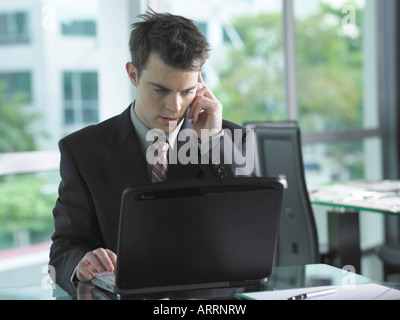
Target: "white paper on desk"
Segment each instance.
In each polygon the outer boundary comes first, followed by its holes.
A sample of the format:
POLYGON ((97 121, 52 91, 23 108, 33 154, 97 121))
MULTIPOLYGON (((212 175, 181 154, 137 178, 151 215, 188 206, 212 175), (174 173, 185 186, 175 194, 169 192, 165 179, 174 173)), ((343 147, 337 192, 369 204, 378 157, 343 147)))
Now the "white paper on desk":
POLYGON ((337 292, 329 295, 307 299, 308 300, 400 300, 400 291, 395 289, 375 284, 360 284, 347 288, 340 286, 330 286, 307 288, 285 290, 269 291, 249 293, 243 293, 239 295, 245 298, 253 300, 286 300, 294 296, 306 293, 336 288, 337 292))

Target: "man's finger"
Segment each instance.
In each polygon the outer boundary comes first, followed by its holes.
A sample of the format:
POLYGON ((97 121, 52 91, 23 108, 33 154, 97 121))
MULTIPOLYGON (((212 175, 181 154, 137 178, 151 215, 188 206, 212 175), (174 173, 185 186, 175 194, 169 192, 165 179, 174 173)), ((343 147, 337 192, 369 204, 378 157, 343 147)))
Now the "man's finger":
POLYGON ((115 271, 116 264, 117 260, 117 257, 115 253, 108 249, 106 249, 106 251, 112 263, 112 266, 113 270, 111 271, 115 271))
POLYGON ((92 252, 98 260, 99 264, 95 266, 98 271, 101 272, 105 270, 110 271, 110 272, 114 270, 114 264, 110 257, 109 256, 108 252, 104 249, 102 248, 98 248, 92 252))
POLYGON ((89 269, 92 269, 93 268, 88 260, 87 261, 85 257, 78 265, 77 268, 76 274, 79 280, 82 281, 89 281, 94 278, 94 273, 89 269))

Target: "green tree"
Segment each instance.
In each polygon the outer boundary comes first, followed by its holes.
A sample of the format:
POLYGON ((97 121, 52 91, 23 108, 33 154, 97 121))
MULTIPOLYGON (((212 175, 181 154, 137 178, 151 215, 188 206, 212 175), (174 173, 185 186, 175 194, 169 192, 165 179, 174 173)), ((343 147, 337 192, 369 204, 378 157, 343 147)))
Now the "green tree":
MULTIPOLYGON (((320 2, 319 11, 312 15, 296 21, 297 70, 298 78, 298 89, 299 123, 303 132, 318 132, 363 129, 363 37, 361 21, 363 21, 363 11, 353 2, 346 3, 356 9, 356 22, 351 31, 344 29, 342 23, 344 16, 341 9, 320 2)), ((362 179, 364 175, 364 169, 362 144, 357 143, 335 143, 326 145, 326 157, 331 159, 341 167, 341 171, 346 173, 347 177, 340 175, 331 177, 332 180, 345 179, 362 179)))
MULTIPOLYGON (((48 234, 53 226, 51 211, 54 204, 54 196, 49 196, 43 193, 43 189, 45 182, 38 176, 34 174, 27 174, 23 175, 16 175, 0 176, 0 239, 12 239, 14 233, 22 231, 30 235, 43 233, 48 234)), ((28 151, 34 151, 37 147, 35 141, 35 137, 45 134, 41 131, 35 131, 33 126, 41 117, 23 105, 27 103, 25 97, 22 93, 17 93, 12 97, 8 99, 5 98, 5 84, 0 82, 0 153, 28 151)), ((0 249, 11 246, 14 244, 8 243, 0 243, 0 249)))
POLYGON ((0 82, 0 153, 24 151, 32 151, 36 149, 35 137, 35 132, 33 131, 32 124, 40 118, 37 113, 27 111, 24 105, 26 100, 24 95, 21 93, 17 93, 10 99, 5 99, 4 96, 6 85, 5 83, 0 82))
POLYGON ((261 14, 257 16, 242 17, 233 22, 234 27, 243 41, 242 49, 231 48, 228 53, 228 58, 217 62, 216 69, 220 76, 220 82, 217 88, 213 89, 216 95, 221 101, 224 107, 224 118, 240 123, 257 120, 282 120, 284 116, 284 86, 282 58, 283 54, 282 45, 282 23, 280 14, 261 14))
MULTIPOLYGON (((360 128, 362 123, 362 36, 359 24, 356 30, 359 34, 346 34, 341 28, 342 11, 321 2, 319 11, 311 16, 296 19, 296 32, 298 88, 299 122, 303 132, 315 132, 319 131, 360 128)), ((277 121, 285 119, 285 91, 282 19, 281 14, 261 14, 256 16, 247 16, 236 19, 232 24, 243 41, 243 48, 231 48, 228 53, 228 58, 217 62, 216 69, 220 77, 220 84, 213 90, 224 105, 224 117, 240 123, 248 121, 277 121)), ((357 21, 362 21, 362 11, 357 8, 357 21)))
MULTIPOLYGON (((343 15, 340 8, 336 9, 321 2, 319 12, 311 16, 296 21, 297 70, 298 78, 298 97, 300 125, 304 132, 312 132, 357 129, 362 128, 362 106, 363 102, 362 91, 362 35, 360 25, 354 26, 353 33, 346 33, 343 28, 341 22, 343 15)), ((359 8, 356 13, 357 21, 362 21, 362 12, 359 8)))
POLYGON ((54 196, 47 195, 43 193, 44 181, 35 175, 12 175, 6 176, 0 184, 0 233, 10 233, 22 230, 27 230, 36 233, 48 232, 52 228, 53 222, 51 211, 54 206, 54 196))

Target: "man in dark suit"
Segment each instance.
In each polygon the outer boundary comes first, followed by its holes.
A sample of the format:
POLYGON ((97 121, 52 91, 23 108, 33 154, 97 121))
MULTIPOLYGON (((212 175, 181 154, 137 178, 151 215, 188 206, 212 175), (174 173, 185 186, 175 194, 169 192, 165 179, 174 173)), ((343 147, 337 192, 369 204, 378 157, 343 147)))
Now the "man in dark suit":
POLYGON ((169 153, 177 155, 177 161, 169 161, 166 181, 173 179, 222 178, 254 175, 254 158, 250 149, 246 151, 247 137, 244 128, 222 119, 222 106, 203 81, 200 70, 208 57, 209 44, 193 21, 178 16, 149 12, 142 16, 143 21, 133 25, 130 41, 132 60, 126 66, 129 79, 136 88, 136 100, 121 114, 97 125, 85 128, 61 140, 59 144, 61 155, 60 172, 62 180, 59 189, 59 197, 53 212, 55 224, 49 264, 55 268, 55 282, 65 282, 75 279, 89 282, 94 276, 94 272, 115 271, 117 238, 121 196, 124 188, 137 184, 151 183, 153 164, 147 157, 153 142, 149 137, 149 132, 157 128, 159 137, 163 136, 169 142, 169 153))

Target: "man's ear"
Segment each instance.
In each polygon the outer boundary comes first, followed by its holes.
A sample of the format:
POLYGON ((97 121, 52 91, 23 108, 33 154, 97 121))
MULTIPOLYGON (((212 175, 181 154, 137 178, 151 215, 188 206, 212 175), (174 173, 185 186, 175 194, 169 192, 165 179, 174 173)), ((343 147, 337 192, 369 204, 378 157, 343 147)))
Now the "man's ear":
POLYGON ((138 83, 138 75, 136 67, 134 66, 132 62, 128 62, 126 65, 126 70, 128 74, 130 80, 132 84, 136 87, 138 83))

